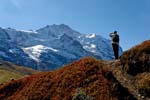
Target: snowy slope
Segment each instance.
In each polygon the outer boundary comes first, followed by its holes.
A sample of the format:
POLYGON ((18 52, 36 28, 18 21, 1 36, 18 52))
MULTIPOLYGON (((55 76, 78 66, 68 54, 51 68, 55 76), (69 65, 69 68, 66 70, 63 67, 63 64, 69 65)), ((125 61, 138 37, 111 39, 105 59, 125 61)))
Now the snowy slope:
POLYGON ((40 61, 40 58, 39 58, 43 52, 47 52, 49 50, 54 52, 58 52, 58 50, 48 47, 46 47, 42 45, 36 45, 36 46, 24 48, 21 48, 25 51, 24 52, 28 54, 30 58, 38 62, 40 61))
MULTIPOLYGON (((113 59, 113 53, 111 45, 111 41, 102 37, 102 36, 94 34, 95 33, 89 34, 82 34, 72 29, 68 26, 64 24, 58 25, 53 24, 55 25, 47 25, 47 26, 40 29, 34 31, 32 30, 17 30, 10 28, 5 28, 7 29, 0 28, 0 39, 5 42, 2 44, 7 46, 6 47, 4 46, 0 47, 0 55, 1 53, 0 59, 5 60, 6 60, 22 65, 35 68, 36 69, 43 70, 47 70, 54 69, 63 65, 87 56, 91 56, 95 57, 99 59, 113 59), (18 51, 18 56, 16 57, 10 55, 13 54, 17 53, 18 51), (8 44, 9 47, 10 45, 9 49, 6 49, 8 44), (2 50, 5 49, 7 50, 2 50), (7 53, 9 52, 10 54, 7 53), (20 57, 19 55, 20 52, 20 57)), ((122 50, 120 47, 120 52, 122 52, 122 50)))

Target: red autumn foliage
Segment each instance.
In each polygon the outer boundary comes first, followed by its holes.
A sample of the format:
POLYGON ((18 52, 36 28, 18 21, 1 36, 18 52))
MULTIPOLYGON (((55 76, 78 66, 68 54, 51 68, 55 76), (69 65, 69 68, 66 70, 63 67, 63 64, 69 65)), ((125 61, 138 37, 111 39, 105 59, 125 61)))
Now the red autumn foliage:
POLYGON ((150 72, 150 40, 146 40, 148 41, 145 41, 139 45, 138 45, 123 53, 123 55, 121 57, 121 62, 123 65, 123 69, 129 74, 133 75, 137 75, 139 73, 146 72, 150 72))
POLYGON ((127 89, 121 86, 119 82, 118 82, 110 71, 106 66, 104 66, 103 62, 92 58, 85 58, 80 60, 54 71, 48 72, 43 72, 39 74, 34 75, 19 80, 15 80, 0 87, 0 100, 5 100, 3 99, 12 100, 72 100, 77 89, 79 88, 85 90, 86 94, 93 98, 93 100, 136 100, 128 91, 127 89))

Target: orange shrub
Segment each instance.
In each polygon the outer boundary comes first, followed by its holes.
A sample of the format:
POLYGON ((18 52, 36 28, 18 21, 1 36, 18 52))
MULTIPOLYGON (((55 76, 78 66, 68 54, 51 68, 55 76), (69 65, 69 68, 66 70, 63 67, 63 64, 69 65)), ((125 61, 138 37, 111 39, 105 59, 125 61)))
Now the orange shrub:
POLYGON ((70 64, 69 64, 57 70, 50 72, 45 72, 30 76, 23 79, 13 81, 9 83, 4 86, 0 87, 0 99, 3 100, 3 99, 12 100, 20 99, 21 100, 72 100, 76 93, 81 92, 77 95, 77 97, 81 94, 82 96, 90 98, 92 97, 92 100, 136 100, 129 92, 126 88, 122 87, 118 81, 116 80, 114 76, 106 66, 104 66, 103 62, 95 59, 93 58, 85 58, 70 64), (76 92, 76 88, 77 90, 78 88, 82 88, 85 92, 85 93, 81 91, 76 92), (6 95, 8 91, 10 95, 6 95))
POLYGON ((135 74, 141 73, 147 71, 145 72, 150 72, 150 40, 148 40, 142 43, 143 44, 138 45, 123 53, 124 54, 120 57, 122 58, 120 59, 123 66, 123 69, 128 73, 132 75, 137 75, 135 74))

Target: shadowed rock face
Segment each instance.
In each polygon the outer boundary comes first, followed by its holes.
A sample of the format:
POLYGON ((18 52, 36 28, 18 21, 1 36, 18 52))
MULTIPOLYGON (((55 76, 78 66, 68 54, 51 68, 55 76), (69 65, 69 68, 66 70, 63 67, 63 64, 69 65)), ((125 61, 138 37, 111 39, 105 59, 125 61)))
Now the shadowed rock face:
POLYGON ((9 41, 10 37, 6 31, 4 29, 0 28, 0 39, 7 40, 8 39, 9 41))

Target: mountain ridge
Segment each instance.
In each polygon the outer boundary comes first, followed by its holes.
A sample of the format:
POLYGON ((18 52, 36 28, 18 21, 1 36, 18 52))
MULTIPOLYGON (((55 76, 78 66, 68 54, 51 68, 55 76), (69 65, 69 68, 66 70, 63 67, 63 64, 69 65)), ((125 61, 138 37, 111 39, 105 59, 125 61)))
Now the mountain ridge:
MULTIPOLYGON (((99 59, 112 59, 114 58, 110 40, 106 39, 101 36, 94 34, 83 34, 76 31, 72 29, 67 25, 63 24, 58 25, 54 24, 55 25, 48 25, 35 31, 16 30, 14 29, 8 28, 4 29, 0 28, 0 33, 3 34, 0 39, 2 41, 1 45, 0 52, 3 56, 0 57, 1 60, 13 62, 13 63, 29 67, 31 67, 38 70, 50 70, 55 69, 61 66, 84 57, 90 56, 95 57, 99 59), (40 44, 43 49, 41 47, 38 51, 37 48, 40 44), (7 35, 9 35, 9 38, 6 38, 7 35), (50 49, 44 49, 45 48, 52 48, 50 49), (52 50, 57 50, 57 52, 56 52, 52 50), (4 46, 7 44, 8 47, 4 46), (19 56, 19 52, 21 56, 19 56), (63 61, 60 59, 64 59, 63 61)), ((122 50, 120 46, 120 55, 122 52, 122 50)))

